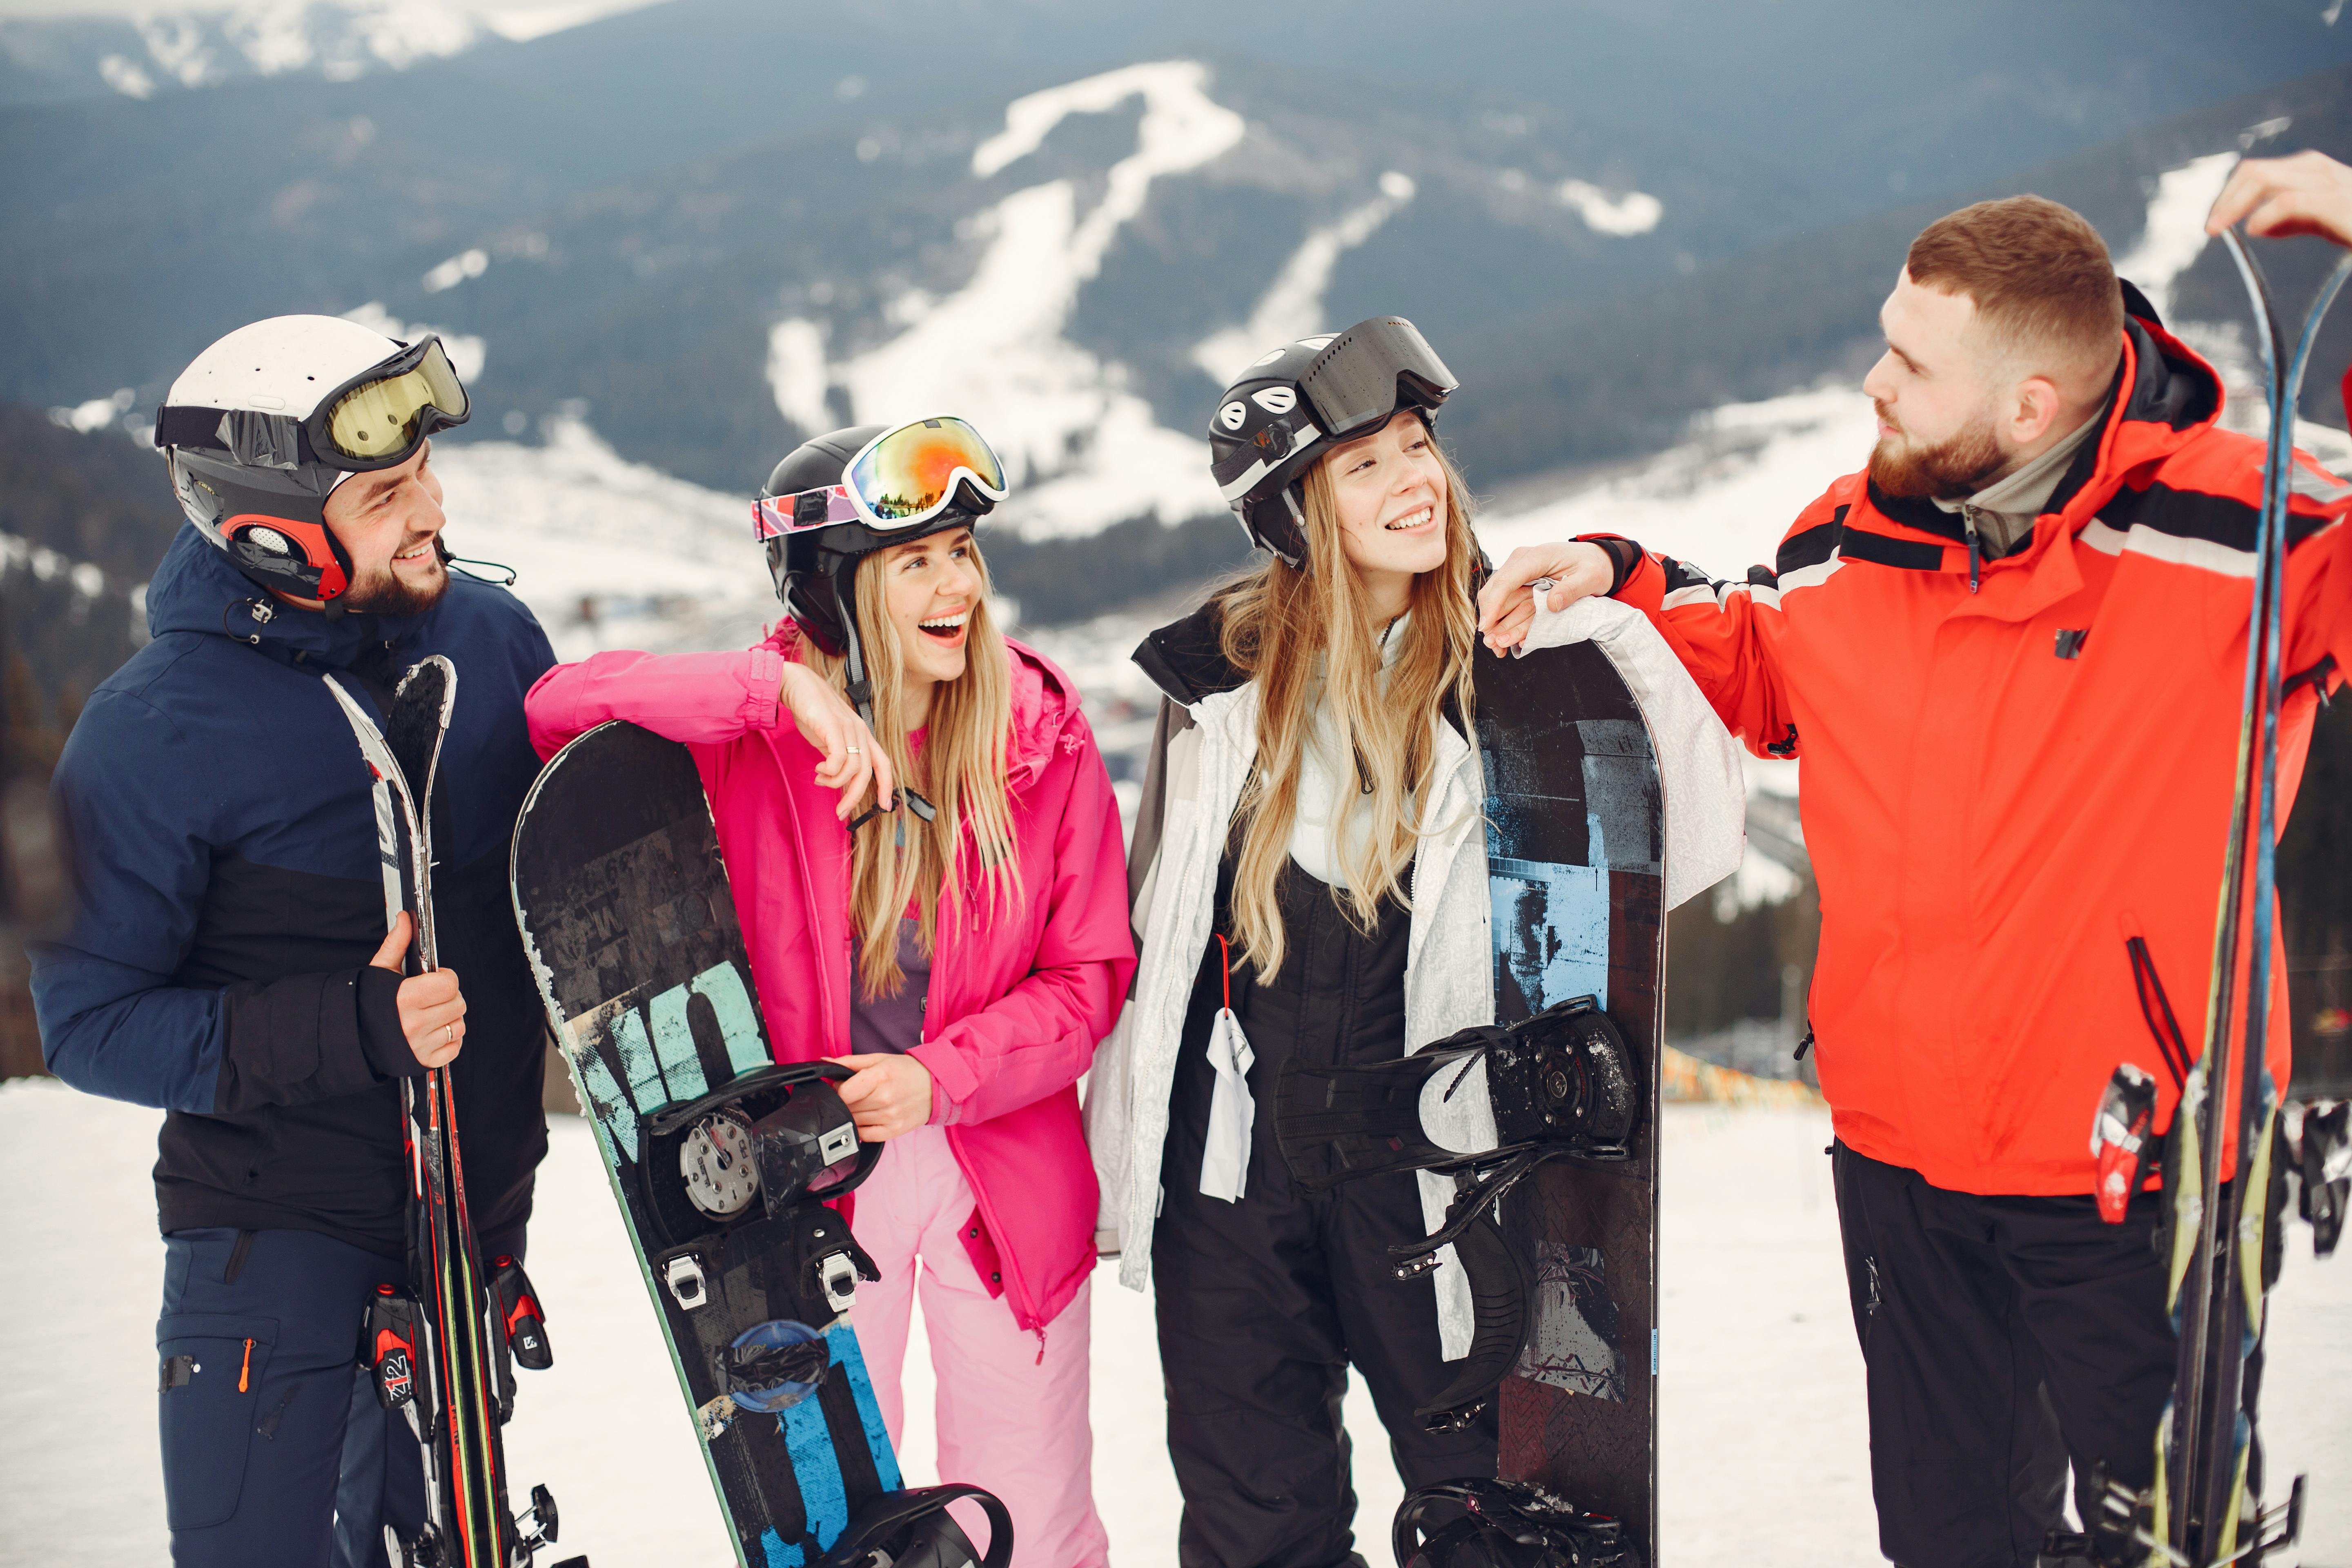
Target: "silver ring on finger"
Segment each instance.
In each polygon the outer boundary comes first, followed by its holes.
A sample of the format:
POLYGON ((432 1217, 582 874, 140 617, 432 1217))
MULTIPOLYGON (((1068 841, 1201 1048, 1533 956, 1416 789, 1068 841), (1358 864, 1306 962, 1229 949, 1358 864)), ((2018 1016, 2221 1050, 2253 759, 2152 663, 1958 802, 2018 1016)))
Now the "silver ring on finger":
POLYGON ((861 748, 853 745, 846 748, 848 754, 862 754, 861 748))
POLYGON ((454 1024, 446 1022, 444 1026, 445 1038, 445 1045, 451 1046, 455 1045, 454 1024))

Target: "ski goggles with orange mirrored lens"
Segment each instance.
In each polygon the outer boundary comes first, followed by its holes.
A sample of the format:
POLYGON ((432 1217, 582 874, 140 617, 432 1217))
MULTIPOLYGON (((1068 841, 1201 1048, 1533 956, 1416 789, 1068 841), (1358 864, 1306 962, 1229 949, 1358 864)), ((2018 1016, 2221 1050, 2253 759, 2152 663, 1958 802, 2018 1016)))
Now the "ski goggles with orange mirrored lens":
POLYGON ((939 416, 899 425, 873 438, 845 466, 841 483, 755 501, 755 539, 764 541, 811 529, 854 521, 885 533, 921 527, 953 509, 959 485, 966 483, 990 502, 1002 502, 1010 494, 1001 459, 976 429, 955 416, 939 416))
POLYGON ((320 460, 358 471, 393 467, 407 459, 434 430, 463 423, 469 414, 469 399, 436 335, 412 344, 324 399, 307 425, 312 448, 320 460))

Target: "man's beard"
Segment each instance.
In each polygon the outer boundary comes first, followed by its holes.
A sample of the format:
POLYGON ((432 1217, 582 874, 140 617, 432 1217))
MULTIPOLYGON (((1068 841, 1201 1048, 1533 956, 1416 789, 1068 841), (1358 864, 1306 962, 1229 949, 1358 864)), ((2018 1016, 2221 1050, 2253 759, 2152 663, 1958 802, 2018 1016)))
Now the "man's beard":
MULTIPOLYGON (((1999 447, 1990 420, 1982 418, 1933 447, 1893 448, 1894 437, 1883 437, 1871 454, 1868 476, 1880 490, 1891 496, 1957 501, 1967 500, 2000 476, 2008 464, 2008 455, 1999 447)), ((1882 405, 1879 417, 1888 418, 1882 405)))
MULTIPOLYGON (((429 557, 436 569, 428 583, 413 584, 399 577, 390 564, 358 578, 341 597, 346 612, 394 615, 418 615, 431 608, 447 589, 450 576, 435 553, 429 557)), ((402 550, 414 549, 420 540, 412 540, 402 544, 402 550)))

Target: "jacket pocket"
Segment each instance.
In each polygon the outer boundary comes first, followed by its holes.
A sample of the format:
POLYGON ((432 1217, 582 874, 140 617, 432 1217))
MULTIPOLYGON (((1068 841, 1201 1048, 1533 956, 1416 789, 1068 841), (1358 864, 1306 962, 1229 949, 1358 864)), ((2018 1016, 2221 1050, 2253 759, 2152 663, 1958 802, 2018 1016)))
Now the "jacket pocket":
POLYGON ((157 1324, 160 1421, 169 1527, 174 1531, 200 1530, 226 1523, 236 1514, 264 1380, 278 1326, 275 1319, 217 1314, 174 1314, 163 1317, 157 1324))

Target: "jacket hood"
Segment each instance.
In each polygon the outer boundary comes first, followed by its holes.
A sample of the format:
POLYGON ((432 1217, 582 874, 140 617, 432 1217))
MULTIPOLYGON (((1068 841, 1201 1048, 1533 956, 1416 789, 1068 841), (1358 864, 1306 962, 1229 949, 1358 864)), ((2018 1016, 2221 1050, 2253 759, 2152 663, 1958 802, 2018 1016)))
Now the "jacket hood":
MULTIPOLYGON (((2149 468, 2173 455, 2216 423, 2225 402, 2222 382, 2211 365, 2166 330, 2143 302, 2146 312, 2126 315, 2124 351, 2106 424, 2097 440, 2085 440, 2042 510, 2044 515, 2062 512, 2086 489, 2109 494, 2136 470, 2149 468)), ((1925 498, 1890 496, 1868 479, 1869 502, 1881 515, 1917 531, 1954 541, 1965 537, 1965 522, 1925 498)))
MULTIPOLYGON (((1008 786, 1018 791, 1042 773, 1053 751, 1081 710, 1081 698, 1075 682, 1051 658, 1009 636, 1004 639, 1012 663, 1013 742, 1008 786)), ((788 619, 779 622, 761 645, 796 663, 803 659, 803 637, 796 624, 788 619)))
POLYGON ((183 524, 147 586, 146 610, 151 636, 190 633, 250 643, 260 651, 287 663, 317 663, 348 668, 382 647, 398 641, 424 617, 353 613, 332 616, 273 600, 190 525, 183 524), (253 614, 256 605, 267 605, 272 614, 265 623, 253 614))
POLYGON ((1214 598, 1192 613, 1150 633, 1130 658, 1171 700, 1188 708, 1211 696, 1246 685, 1248 676, 1224 658, 1221 641, 1222 607, 1214 598))

